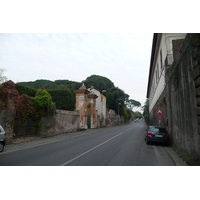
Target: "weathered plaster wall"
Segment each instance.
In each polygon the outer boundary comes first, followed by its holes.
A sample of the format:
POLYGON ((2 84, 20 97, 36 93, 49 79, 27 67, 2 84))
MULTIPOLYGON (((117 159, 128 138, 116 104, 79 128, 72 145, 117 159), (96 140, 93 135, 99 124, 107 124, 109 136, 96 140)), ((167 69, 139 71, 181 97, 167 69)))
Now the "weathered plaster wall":
POLYGON ((79 113, 80 117, 80 121, 79 126, 80 130, 84 130, 88 128, 88 124, 87 126, 88 121, 86 120, 88 120, 87 116, 88 102, 88 94, 90 93, 87 89, 83 83, 82 85, 79 89, 74 91, 76 94, 76 111, 79 113))
POLYGON ((48 116, 46 116, 42 118, 40 123, 41 123, 40 133, 39 133, 41 137, 46 137, 60 134, 70 132, 74 132, 79 130, 79 119, 80 121, 79 113, 75 111, 57 110, 56 110, 55 114, 48 116))
POLYGON ((38 135, 38 128, 37 128, 35 120, 31 118, 29 118, 22 123, 22 120, 18 115, 15 119, 14 127, 13 132, 14 136, 31 136, 38 135))
POLYGON ((10 122, 8 116, 6 116, 6 112, 1 110, 0 115, 2 117, 0 123, 4 118, 6 123, 4 123, 5 127, 6 133, 10 130, 10 136, 8 139, 7 144, 12 143, 13 137, 14 136, 18 137, 19 136, 31 136, 35 135, 39 136, 44 137, 52 136, 64 133, 78 131, 79 129, 80 117, 78 112, 74 111, 59 110, 55 110, 51 115, 47 116, 43 116, 39 123, 37 124, 40 125, 39 129, 36 125, 36 123, 33 119, 29 119, 23 122, 23 124, 22 124, 20 119, 19 118, 15 118, 15 120, 12 118, 14 121, 10 122))
POLYGON ((88 88, 89 91, 93 93, 97 96, 95 106, 95 111, 96 109, 95 114, 97 114, 98 115, 97 120, 97 127, 105 127, 106 125, 106 121, 105 123, 106 117, 106 97, 102 92, 101 90, 101 92, 97 89, 95 89, 92 85, 91 88, 88 88))
POLYGON ((99 98, 94 94, 90 94, 88 95, 87 110, 87 120, 88 128, 97 128, 98 122, 97 124, 98 120, 98 116, 96 110, 96 98, 99 98))
POLYGON ((123 117, 120 117, 120 115, 117 115, 114 110, 110 110, 112 109, 108 110, 107 109, 106 122, 106 126, 109 127, 120 125, 125 124, 125 121, 123 117))

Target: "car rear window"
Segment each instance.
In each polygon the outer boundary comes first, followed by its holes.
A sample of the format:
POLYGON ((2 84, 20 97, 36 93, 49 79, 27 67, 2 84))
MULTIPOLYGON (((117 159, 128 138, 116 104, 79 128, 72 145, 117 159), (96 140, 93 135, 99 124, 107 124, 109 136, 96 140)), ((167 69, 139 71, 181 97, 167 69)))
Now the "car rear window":
POLYGON ((167 130, 164 128, 159 128, 159 132, 162 133, 167 133, 167 130))
POLYGON ((166 129, 165 128, 155 127, 150 127, 149 130, 153 132, 167 133, 166 129))
POLYGON ((155 127, 150 127, 149 130, 153 132, 159 132, 159 129, 155 127))

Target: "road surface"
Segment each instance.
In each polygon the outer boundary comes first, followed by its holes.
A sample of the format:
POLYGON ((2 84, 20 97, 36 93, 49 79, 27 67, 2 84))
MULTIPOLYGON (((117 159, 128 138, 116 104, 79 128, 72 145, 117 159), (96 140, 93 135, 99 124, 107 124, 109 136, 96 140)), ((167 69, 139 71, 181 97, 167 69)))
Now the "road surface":
MULTIPOLYGON (((145 121, 141 120, 138 124, 133 122, 127 125, 106 128, 94 129, 89 129, 85 131, 64 134, 56 137, 47 138, 19 144, 6 145, 3 153, 0 153, 0 166, 173 166, 177 165, 176 161, 173 157, 174 152, 171 147, 163 146, 165 145, 156 144, 146 145, 144 138, 144 134, 146 127, 145 121)), ((185 164, 179 162, 179 165, 185 164)))

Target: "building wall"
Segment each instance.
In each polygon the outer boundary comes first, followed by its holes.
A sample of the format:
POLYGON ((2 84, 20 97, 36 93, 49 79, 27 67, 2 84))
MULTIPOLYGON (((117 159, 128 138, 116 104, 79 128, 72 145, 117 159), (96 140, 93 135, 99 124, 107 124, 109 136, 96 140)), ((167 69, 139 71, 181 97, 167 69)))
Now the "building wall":
POLYGON ((98 116, 96 110, 96 98, 98 98, 97 95, 93 94, 95 93, 91 93, 88 95, 87 110, 87 122, 88 128, 97 128, 98 124, 98 116))
MULTIPOLYGON (((150 75, 149 80, 150 88, 148 96, 149 100, 149 112, 151 112, 155 105, 158 100, 162 94, 165 88, 165 71, 166 67, 165 62, 167 55, 172 55, 173 53, 173 40, 181 39, 185 38, 186 34, 182 33, 165 33, 161 34, 158 34, 155 50, 153 58, 152 66, 149 67, 152 69, 151 77, 150 75)), ((171 56, 172 57, 168 57, 172 63, 173 61, 173 57, 171 56)))
POLYGON ((94 94, 98 96, 98 98, 96 100, 96 112, 98 116, 98 127, 101 127, 106 125, 106 120, 105 122, 106 118, 106 96, 103 94, 98 90, 92 87, 88 89, 90 90, 89 91, 93 92, 94 94))
POLYGON ((166 127, 168 130, 168 120, 167 111, 168 107, 167 109, 166 98, 166 91, 165 89, 159 97, 156 103, 152 109, 149 115, 149 124, 152 125, 166 127), (162 118, 162 120, 158 120, 157 115, 158 108, 159 109, 161 109, 163 113, 162 118))
POLYGON ((76 90, 74 91, 76 94, 76 110, 80 115, 80 124, 79 126, 80 130, 88 129, 88 116, 87 118, 88 112, 87 114, 88 110, 88 94, 90 93, 86 88, 84 84, 78 89, 80 90, 76 90))

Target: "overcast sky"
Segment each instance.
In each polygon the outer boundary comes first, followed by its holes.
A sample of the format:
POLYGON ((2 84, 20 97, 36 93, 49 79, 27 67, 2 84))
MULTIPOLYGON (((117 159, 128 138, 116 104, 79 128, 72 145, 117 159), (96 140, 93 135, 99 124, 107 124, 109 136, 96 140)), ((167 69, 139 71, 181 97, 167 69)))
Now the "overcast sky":
POLYGON ((153 33, 97 33, 66 33, 58 34, 54 33, 50 34, 44 33, 37 34, 25 33, 24 34, 18 33, 0 33, 0 67, 7 71, 3 74, 10 80, 14 82, 30 81, 34 81, 38 79, 45 79, 53 81, 60 79, 66 79, 80 82, 93 74, 103 76, 109 79, 118 87, 126 93, 130 95, 130 99, 139 100, 143 106, 146 99, 146 94, 149 68, 153 33))

